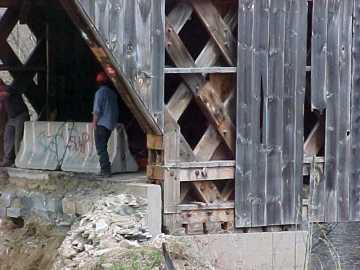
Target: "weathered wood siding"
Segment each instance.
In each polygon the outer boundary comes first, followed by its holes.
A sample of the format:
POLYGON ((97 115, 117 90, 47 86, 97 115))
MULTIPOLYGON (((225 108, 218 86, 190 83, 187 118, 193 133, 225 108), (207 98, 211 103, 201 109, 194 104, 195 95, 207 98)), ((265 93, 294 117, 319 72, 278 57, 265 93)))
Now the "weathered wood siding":
POLYGON ((165 52, 164 47, 164 19, 165 13, 164 0, 79 0, 77 2, 83 9, 90 18, 93 25, 99 33, 116 61, 117 66, 122 72, 156 122, 161 128, 163 127, 164 91, 164 82, 163 73, 165 52))
POLYGON ((300 198, 302 183, 303 146, 303 110, 305 86, 306 35, 307 23, 307 0, 277 0, 273 1, 265 0, 239 0, 238 83, 237 132, 236 201, 236 227, 251 227, 298 223, 299 217, 300 198))
POLYGON ((359 21, 358 8, 354 10, 353 6, 359 6, 360 1, 356 0, 326 0, 322 1, 313 1, 314 7, 313 14, 312 87, 312 104, 314 109, 326 111, 325 148, 325 158, 324 171, 318 168, 314 168, 311 179, 310 188, 310 214, 311 220, 321 222, 341 222, 359 219, 358 190, 359 177, 357 172, 359 168, 358 145, 359 138, 357 113, 358 109, 357 79, 358 75, 357 65, 359 48, 357 33, 359 21), (353 24, 355 28, 353 36, 353 24))

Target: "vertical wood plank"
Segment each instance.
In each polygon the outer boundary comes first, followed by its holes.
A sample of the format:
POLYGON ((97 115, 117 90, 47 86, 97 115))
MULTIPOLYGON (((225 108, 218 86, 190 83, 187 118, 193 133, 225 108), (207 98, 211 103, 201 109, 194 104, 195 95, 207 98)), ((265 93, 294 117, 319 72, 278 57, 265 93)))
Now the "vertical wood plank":
POLYGON ((238 25, 238 55, 237 110, 237 136, 236 141, 237 145, 236 158, 237 163, 236 168, 235 193, 235 219, 237 227, 250 227, 252 218, 251 216, 252 204, 251 188, 252 182, 252 176, 254 168, 255 148, 253 143, 251 118, 252 95, 251 91, 253 87, 253 54, 252 45, 253 41, 254 5, 255 0, 239 0, 238 25))
POLYGON ((268 60, 269 38, 269 0, 261 0, 254 3, 255 16, 254 29, 254 49, 255 53, 254 58, 254 88, 252 91, 253 99, 251 110, 253 126, 252 125, 254 138, 253 144, 255 145, 256 153, 255 160, 253 162, 254 170, 252 187, 252 191, 254 198, 252 202, 252 226, 266 226, 266 213, 265 209, 266 201, 266 178, 265 174, 266 168, 266 147, 264 143, 262 128, 263 130, 266 126, 260 120, 265 118, 261 117, 261 112, 263 112, 261 106, 264 106, 264 92, 267 92, 268 86, 268 60))
POLYGON ((283 115, 284 119, 283 132, 283 169, 282 173, 283 181, 282 190, 283 224, 297 224, 300 220, 300 216, 302 177, 303 149, 303 109, 305 86, 306 37, 307 21, 307 5, 305 0, 297 1, 289 0, 286 4, 286 20, 285 57, 283 115))
POLYGON ((155 120, 161 129, 164 127, 164 76, 165 54, 165 37, 164 33, 165 29, 165 0, 153 0, 152 9, 153 7, 152 16, 152 27, 151 36, 152 40, 151 44, 152 50, 152 76, 151 99, 151 103, 152 113, 155 120))
POLYGON ((283 212, 281 199, 282 179, 282 145, 283 139, 282 128, 284 123, 283 118, 284 77, 284 56, 285 34, 285 6, 286 2, 282 0, 271 1, 270 8, 270 15, 269 70, 269 87, 266 99, 267 105, 266 111, 268 124, 266 128, 266 142, 268 150, 267 157, 266 185, 267 201, 266 209, 267 213, 267 225, 277 225, 282 224, 282 216, 283 212))
POLYGON ((328 18, 327 37, 328 35, 327 48, 327 93, 326 124, 325 153, 325 167, 326 189, 325 220, 327 222, 337 222, 337 201, 338 197, 337 191, 338 185, 337 178, 337 158, 336 160, 337 148, 336 144, 337 142, 338 121, 337 117, 339 92, 340 88, 339 48, 340 44, 340 4, 341 0, 328 0, 328 18))
POLYGON ((354 0, 353 25, 353 37, 352 60, 353 64, 352 69, 352 83, 351 106, 351 157, 350 180, 349 188, 350 204, 350 220, 360 220, 360 162, 359 164, 360 156, 360 0, 354 0))
POLYGON ((337 149, 336 164, 337 162, 337 181, 338 185, 337 192, 338 196, 337 217, 338 222, 349 221, 349 165, 350 161, 349 159, 350 123, 350 106, 351 84, 351 57, 352 35, 352 15, 353 5, 352 0, 346 0, 341 2, 339 28, 340 32, 339 37, 340 41, 339 48, 340 84, 337 108, 338 108, 337 123, 337 141, 336 145, 337 149))
POLYGON ((326 105, 326 83, 327 49, 327 33, 328 21, 327 17, 328 15, 327 10, 328 4, 328 0, 322 0, 318 1, 313 1, 313 8, 312 31, 312 40, 311 53, 312 51, 311 60, 312 58, 311 64, 312 68, 311 79, 311 94, 312 108, 321 111, 325 109, 326 105))
POLYGON ((136 89, 141 97, 143 102, 150 112, 152 110, 151 101, 152 79, 152 53, 154 53, 152 45, 152 27, 151 23, 152 1, 146 0, 136 0, 135 3, 135 19, 136 39, 136 43, 135 52, 137 61, 136 62, 136 72, 134 80, 135 89, 136 89))
POLYGON ((126 12, 125 7, 125 0, 119 0, 115 2, 117 3, 113 3, 113 8, 111 13, 112 19, 112 23, 110 29, 110 38, 109 45, 112 52, 117 62, 117 64, 123 71, 125 66, 124 63, 124 55, 125 31, 124 27, 125 13, 126 12))
POLYGON ((136 28, 136 17, 135 7, 136 1, 130 0, 125 0, 125 3, 124 7, 125 11, 124 18, 124 34, 125 32, 124 41, 124 52, 123 50, 124 71, 128 79, 133 87, 137 90, 135 86, 136 77, 137 73, 137 58, 136 51, 137 47, 136 34, 137 29, 136 28))
POLYGON ((301 223, 302 211, 303 172, 304 146, 303 148, 304 140, 304 106, 305 98, 306 78, 307 36, 307 32, 308 4, 306 0, 301 1, 296 1, 297 9, 299 13, 298 17, 297 32, 297 40, 298 44, 297 51, 298 53, 297 66, 295 90, 295 142, 294 146, 295 150, 294 187, 294 193, 291 195, 295 205, 295 224, 301 223))
POLYGON ((306 1, 302 0, 301 1, 289 0, 286 3, 286 23, 285 54, 285 68, 283 110, 284 123, 283 128, 283 169, 282 173, 283 181, 282 190, 283 224, 294 224, 298 222, 300 201, 299 194, 301 194, 302 171, 298 169, 302 168, 303 138, 302 130, 304 93, 305 72, 306 46, 306 33, 307 25, 306 21, 307 9, 306 1), (299 143, 301 147, 297 147, 299 143))
POLYGON ((313 161, 311 165, 310 176, 310 187, 309 210, 309 220, 312 222, 325 222, 325 203, 326 193, 325 184, 324 169, 313 161))
POLYGON ((282 128, 283 136, 283 156, 282 160, 283 164, 282 176, 283 180, 282 192, 283 210, 283 218, 284 224, 292 224, 294 217, 295 203, 293 200, 295 177, 294 173, 295 161, 295 149, 294 145, 296 136, 294 136, 295 128, 295 103, 296 83, 296 79, 298 55, 297 46, 298 46, 297 33, 298 32, 297 23, 299 13, 297 9, 295 1, 289 0, 286 3, 286 18, 285 53, 284 86, 283 109, 283 115, 284 123, 282 128))

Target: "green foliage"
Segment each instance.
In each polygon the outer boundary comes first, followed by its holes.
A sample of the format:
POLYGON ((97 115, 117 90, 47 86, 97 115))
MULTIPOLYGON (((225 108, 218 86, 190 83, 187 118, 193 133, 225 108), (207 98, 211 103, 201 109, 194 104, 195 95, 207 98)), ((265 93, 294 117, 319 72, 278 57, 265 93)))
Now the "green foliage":
POLYGON ((136 249, 127 254, 129 259, 124 262, 114 264, 110 270, 151 270, 160 267, 162 262, 162 257, 160 251, 156 250, 152 250, 136 249))

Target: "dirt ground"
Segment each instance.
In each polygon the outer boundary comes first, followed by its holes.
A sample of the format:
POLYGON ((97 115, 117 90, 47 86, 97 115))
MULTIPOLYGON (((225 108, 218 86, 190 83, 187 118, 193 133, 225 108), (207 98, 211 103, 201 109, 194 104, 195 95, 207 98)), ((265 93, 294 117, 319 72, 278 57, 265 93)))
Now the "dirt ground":
POLYGON ((66 232, 50 225, 41 225, 35 220, 27 223, 24 227, 20 227, 9 220, 2 219, 0 222, 0 270, 50 270, 57 254, 57 250, 65 238, 66 232))

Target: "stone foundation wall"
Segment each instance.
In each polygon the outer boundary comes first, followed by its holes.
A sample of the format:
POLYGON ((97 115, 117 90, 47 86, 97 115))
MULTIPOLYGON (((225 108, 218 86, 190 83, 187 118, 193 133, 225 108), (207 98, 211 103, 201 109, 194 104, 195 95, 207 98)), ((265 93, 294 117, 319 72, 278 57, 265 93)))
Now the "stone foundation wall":
POLYGON ((113 178, 113 181, 106 181, 97 179, 91 176, 70 174, 57 172, 46 172, 16 169, 8 169, 8 171, 2 173, 0 190, 1 194, 0 199, 0 217, 23 218, 25 221, 35 216, 40 218, 49 223, 60 226, 71 226, 74 221, 90 212, 99 200, 103 200, 110 196, 128 194, 143 198, 146 202, 144 217, 144 222, 153 236, 161 233, 161 188, 157 185, 150 185, 143 182, 144 178, 137 179, 135 174, 130 174, 128 180, 113 178))

